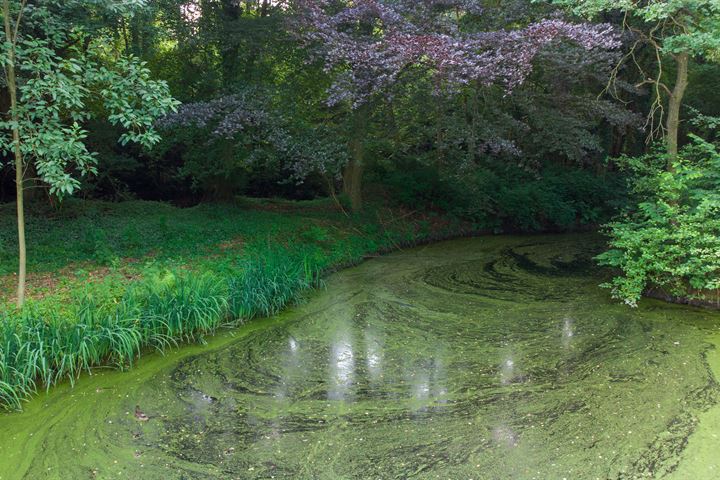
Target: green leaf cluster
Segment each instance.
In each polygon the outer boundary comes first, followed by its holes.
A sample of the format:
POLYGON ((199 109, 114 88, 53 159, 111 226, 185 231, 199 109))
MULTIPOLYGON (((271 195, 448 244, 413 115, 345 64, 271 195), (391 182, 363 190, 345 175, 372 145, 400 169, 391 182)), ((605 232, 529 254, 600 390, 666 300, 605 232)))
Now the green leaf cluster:
POLYGON ((614 296, 634 306, 647 288, 659 288, 670 295, 687 298, 703 298, 708 292, 720 289, 720 153, 717 146, 693 135, 692 143, 683 149, 677 157, 670 158, 665 154, 653 154, 635 158, 622 158, 620 163, 629 174, 637 202, 636 207, 608 226, 611 249, 598 257, 600 263, 621 270, 623 274, 613 279, 607 286, 612 289, 614 296), (665 168, 669 161, 673 167, 665 168))
MULTIPOLYGON (((26 7, 28 11, 28 22, 31 32, 21 31, 16 43, 4 42, 0 59, 6 66, 11 58, 10 51, 14 49, 15 67, 18 77, 18 105, 15 113, 18 121, 13 121, 11 116, 0 119, 0 151, 8 156, 13 155, 16 147, 12 134, 14 128, 18 128, 20 136, 19 147, 27 164, 31 165, 39 180, 48 185, 51 194, 60 197, 70 195, 80 187, 80 178, 96 172, 96 155, 88 149, 86 142, 88 135, 85 125, 93 118, 105 118, 112 124, 124 128, 119 140, 122 145, 132 142, 149 148, 161 140, 154 127, 156 120, 176 108, 178 103, 171 95, 166 82, 153 80, 145 63, 134 57, 119 55, 113 51, 107 38, 90 35, 72 24, 61 26, 51 22, 48 31, 38 30, 38 22, 42 21, 44 9, 26 7)), ((102 2, 110 11, 129 10, 131 6, 139 6, 142 2, 117 2, 102 2)))

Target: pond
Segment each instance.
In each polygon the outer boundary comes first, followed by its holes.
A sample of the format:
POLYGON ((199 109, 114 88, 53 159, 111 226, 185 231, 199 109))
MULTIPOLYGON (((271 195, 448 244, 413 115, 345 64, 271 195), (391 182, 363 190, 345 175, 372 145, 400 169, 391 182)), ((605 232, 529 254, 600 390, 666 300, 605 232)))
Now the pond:
POLYGON ((720 372, 720 314, 647 300, 636 310, 611 301, 591 258, 602 245, 596 236, 483 237, 453 241, 391 254, 329 277, 326 288, 279 317, 252 322, 243 328, 216 336, 203 346, 183 347, 164 356, 148 355, 130 372, 101 371, 82 378, 75 387, 61 386, 29 402, 23 413, 0 416, 0 479, 252 479, 259 478, 368 479, 600 479, 663 478, 711 479, 720 477, 720 387, 716 377, 720 372), (150 419, 142 422, 134 414, 136 404, 150 419))

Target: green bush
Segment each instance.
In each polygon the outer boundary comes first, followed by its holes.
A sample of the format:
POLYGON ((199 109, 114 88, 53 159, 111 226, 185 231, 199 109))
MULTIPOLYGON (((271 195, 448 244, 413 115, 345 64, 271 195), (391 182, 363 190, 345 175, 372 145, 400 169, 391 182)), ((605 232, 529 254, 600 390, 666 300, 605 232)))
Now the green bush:
POLYGON ((611 249, 598 257, 601 264, 622 270, 622 275, 613 279, 607 286, 612 289, 614 296, 634 306, 648 287, 658 287, 670 294, 679 297, 702 298, 707 291, 720 289, 720 154, 715 146, 694 136, 693 143, 687 147, 675 158, 670 158, 665 154, 657 154, 636 158, 623 158, 620 162, 623 168, 631 174, 629 182, 634 186, 634 207, 607 227, 611 249), (665 168, 669 161, 673 164, 671 169, 665 168))
POLYGON ((457 201, 457 193, 452 183, 442 176, 436 168, 416 162, 407 162, 399 164, 397 168, 383 174, 377 179, 390 190, 393 199, 402 205, 413 208, 429 209, 438 208, 445 211, 450 211, 457 201))

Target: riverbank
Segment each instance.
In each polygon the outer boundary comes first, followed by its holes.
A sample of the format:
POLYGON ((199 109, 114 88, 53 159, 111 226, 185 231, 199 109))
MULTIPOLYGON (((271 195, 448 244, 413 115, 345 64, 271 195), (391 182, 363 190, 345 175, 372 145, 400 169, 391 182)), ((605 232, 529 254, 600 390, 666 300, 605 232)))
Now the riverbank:
POLYGON ((696 307, 702 307, 720 311, 720 290, 695 290, 691 288, 686 288, 690 295, 685 296, 681 296, 670 294, 667 290, 660 287, 650 287, 644 292, 643 296, 649 298, 665 301, 665 302, 696 307))
MULTIPOLYGON (((81 373, 103 365, 126 370, 143 352, 152 349, 164 351, 181 343, 200 342, 221 327, 239 325, 259 316, 271 316, 302 297, 305 292, 322 284, 324 272, 360 262, 365 257, 429 241, 470 233, 473 227, 435 215, 422 215, 371 205, 363 215, 347 218, 329 201, 298 202, 245 200, 231 205, 201 205, 187 210, 152 202, 105 203, 101 202, 74 202, 57 213, 29 218, 28 227, 30 260, 29 303, 21 313, 12 306, 13 298, 6 293, 0 325, 0 406, 9 409, 20 409, 24 400, 38 391, 64 381, 74 382, 81 373)), ((0 280, 4 292, 13 292, 14 257, 6 253, 0 260, 0 280)), ((0 230, 5 252, 13 251, 12 226, 5 214, 0 230)))

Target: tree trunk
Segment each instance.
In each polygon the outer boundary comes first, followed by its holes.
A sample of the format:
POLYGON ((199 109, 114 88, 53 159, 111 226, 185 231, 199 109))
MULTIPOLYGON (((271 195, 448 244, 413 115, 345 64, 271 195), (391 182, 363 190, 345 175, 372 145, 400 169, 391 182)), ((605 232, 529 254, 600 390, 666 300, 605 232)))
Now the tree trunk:
POLYGON ((26 252, 24 206, 23 198, 24 190, 24 165, 20 141, 19 122, 19 117, 17 109, 17 85, 15 69, 15 43, 17 31, 13 31, 10 22, 10 7, 9 0, 3 0, 3 7, 4 25, 6 40, 9 46, 8 57, 5 67, 6 78, 10 99, 10 114, 13 124, 12 135, 14 144, 16 196, 17 219, 19 254, 17 301, 18 307, 22 307, 25 299, 26 267, 26 252))
POLYGON ((19 259, 18 272, 17 306, 22 308, 25 298, 26 274, 26 250, 25 227, 23 193, 24 195, 23 168, 23 160, 19 145, 19 137, 17 129, 13 130, 13 138, 16 143, 15 151, 16 191, 17 224, 18 232, 19 259))
POLYGON ((257 50, 253 50, 246 61, 245 69, 240 65, 240 61, 243 56, 236 32, 239 20, 241 20, 244 13, 243 4, 232 0, 222 0, 220 3, 221 8, 220 13, 220 38, 217 44, 221 65, 224 84, 231 84, 238 81, 238 77, 243 73, 250 72, 257 50))
POLYGON ((343 191, 350 198, 352 211, 356 213, 362 210, 363 203, 362 194, 362 177, 364 169, 365 151, 365 139, 367 132, 367 127, 369 112, 369 105, 363 104, 353 112, 353 121, 352 136, 349 143, 350 159, 343 173, 343 191))
POLYGON ((356 150, 353 154, 343 173, 343 191, 349 197, 351 204, 351 208, 354 213, 357 213, 361 211, 363 206, 362 189, 362 178, 364 167, 362 163, 362 156, 358 156, 358 151, 356 150))
POLYGON ((689 53, 680 53, 675 57, 677 65, 677 69, 675 85, 672 93, 669 98, 668 115, 666 126, 667 128, 667 148, 670 158, 668 166, 668 170, 672 170, 672 163, 678 152, 680 116, 682 103, 685 92, 688 86, 688 75, 689 53))

